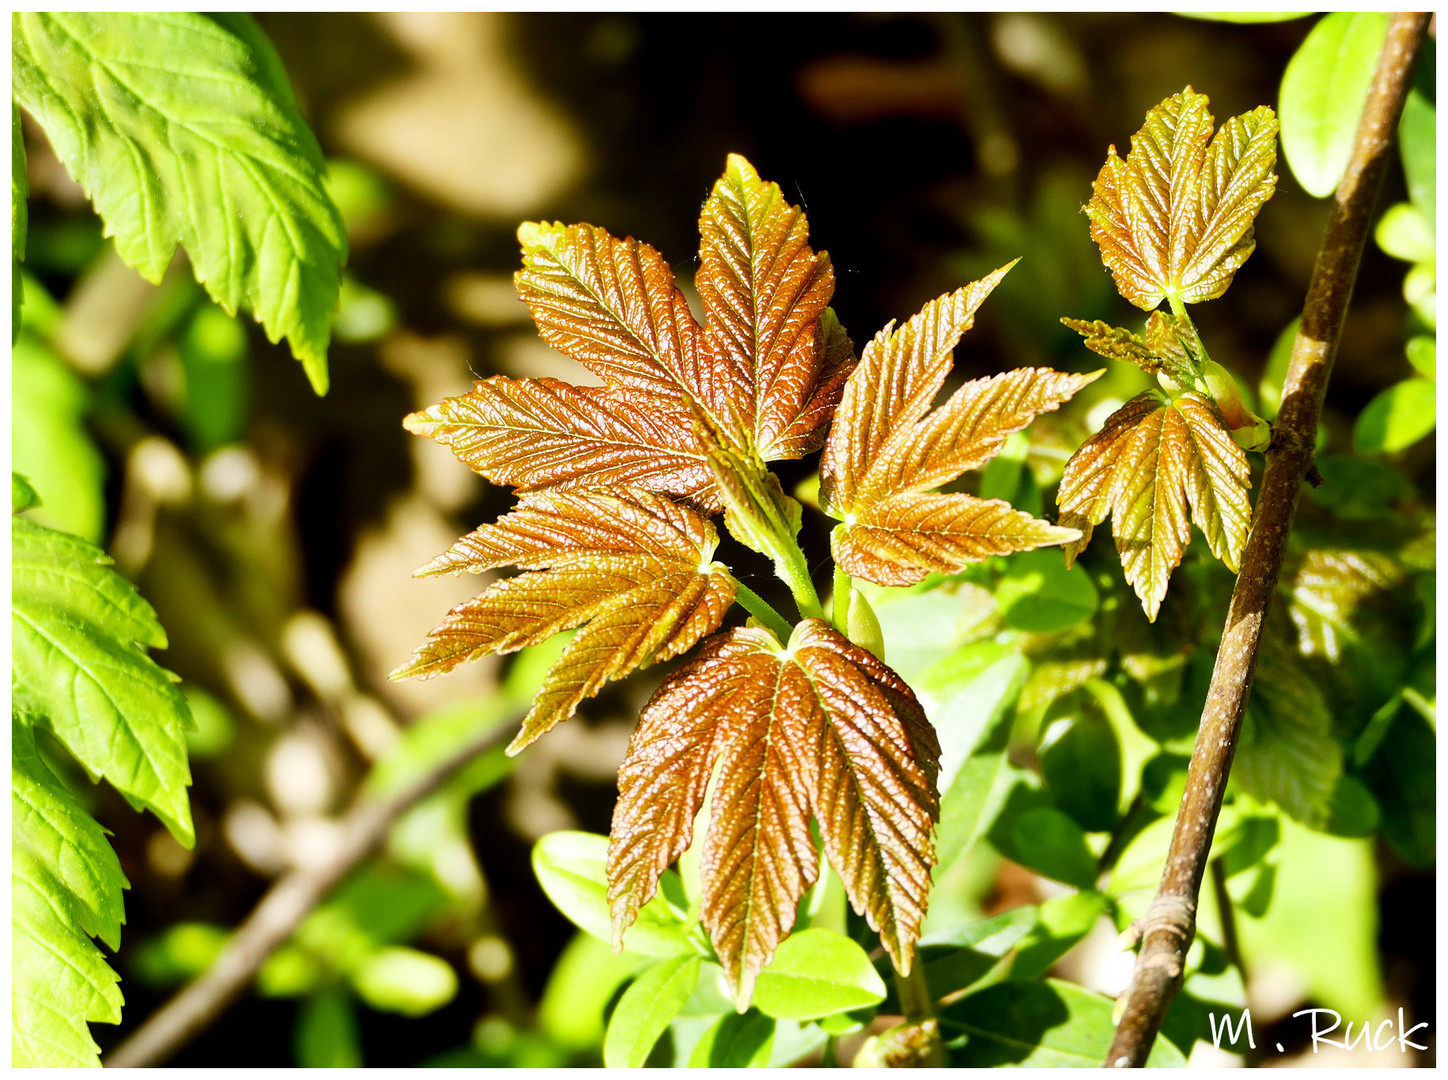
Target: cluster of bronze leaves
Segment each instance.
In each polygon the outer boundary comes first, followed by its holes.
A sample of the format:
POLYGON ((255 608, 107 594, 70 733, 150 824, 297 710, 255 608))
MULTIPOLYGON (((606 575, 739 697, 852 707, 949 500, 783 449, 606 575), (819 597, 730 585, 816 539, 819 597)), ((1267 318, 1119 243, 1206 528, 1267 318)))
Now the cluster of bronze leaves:
POLYGON ((1274 192, 1277 120, 1265 105, 1228 121, 1214 134, 1208 99, 1189 87, 1150 110, 1124 161, 1112 146, 1086 206, 1092 233, 1123 297, 1151 313, 1144 337, 1103 323, 1064 319, 1099 354, 1132 362, 1158 377, 1162 389, 1150 389, 1124 404, 1069 461, 1057 494, 1061 525, 1079 527, 1082 537, 1066 546, 1068 565, 1087 544, 1093 527, 1112 514, 1114 538, 1125 574, 1153 621, 1190 538, 1189 510, 1215 556, 1237 571, 1251 521, 1249 462, 1232 433, 1265 426, 1241 406, 1230 376, 1209 361, 1184 306, 1221 296, 1254 248, 1253 225, 1256 213, 1274 192), (1174 314, 1154 310, 1164 299, 1171 300, 1174 314))
POLYGON ((907 969, 926 909, 939 807, 937 738, 910 688, 886 664, 820 618, 803 618, 785 641, 755 622, 717 634, 736 595, 736 580, 714 557, 718 536, 710 518, 723 509, 730 532, 751 546, 799 529, 800 511, 765 466, 822 449, 820 506, 840 522, 833 535, 834 558, 848 574, 886 585, 909 584, 993 555, 1075 540, 1079 532, 1034 519, 1003 502, 935 490, 988 461, 1011 435, 1097 377, 1026 368, 968 382, 931 410, 977 308, 1008 268, 932 302, 904 324, 877 334, 859 359, 829 305, 835 280, 828 256, 809 248, 805 216, 736 155, 702 210, 698 291, 706 318, 697 323, 662 256, 647 245, 587 225, 527 224, 519 230, 525 262, 515 281, 545 340, 604 380, 601 387, 495 376, 406 420, 408 429, 443 443, 485 478, 520 490, 515 509, 462 539, 421 573, 520 569, 452 610, 397 677, 437 675, 473 657, 517 650, 573 628, 578 631, 544 681, 511 749, 514 753, 569 716, 609 681, 704 643, 695 658, 671 675, 647 704, 622 764, 607 867, 616 943, 655 892, 661 872, 684 851, 713 777, 712 813, 702 857, 702 920, 740 1004, 794 922, 796 905, 820 871, 810 820, 856 911, 865 915, 902 971, 907 969))

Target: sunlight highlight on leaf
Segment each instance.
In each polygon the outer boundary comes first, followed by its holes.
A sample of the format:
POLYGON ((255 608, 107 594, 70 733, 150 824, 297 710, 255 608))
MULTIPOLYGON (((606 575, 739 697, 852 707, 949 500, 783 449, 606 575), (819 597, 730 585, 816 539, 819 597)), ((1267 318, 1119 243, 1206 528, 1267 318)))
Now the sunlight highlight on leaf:
POLYGON ((625 489, 618 493, 554 492, 525 495, 516 509, 495 524, 482 526, 422 570, 421 574, 475 572, 512 564, 530 572, 493 583, 477 596, 453 608, 406 665, 394 672, 392 678, 433 677, 481 655, 510 652, 542 642, 559 631, 582 627, 547 674, 508 752, 515 753, 570 716, 582 701, 636 669, 681 653, 718 627, 734 598, 734 581, 724 566, 710 562, 717 539, 713 526, 689 508, 639 489, 625 489))
POLYGON ((808 820, 817 819, 827 856, 843 880, 851 902, 880 934, 898 967, 906 967, 925 912, 933 854, 932 824, 938 816, 938 742, 911 690, 888 668, 821 621, 801 622, 786 649, 764 629, 741 629, 711 642, 699 659, 674 674, 645 708, 622 769, 609 854, 609 888, 617 940, 656 888, 659 873, 689 845, 692 822, 716 763, 720 771, 703 856, 704 907, 702 916, 738 1003, 748 1002, 754 980, 793 925, 796 903, 819 873, 808 820))
POLYGON ((893 325, 874 338, 847 384, 822 462, 821 506, 841 522, 832 539, 836 562, 848 573, 884 585, 908 585, 934 571, 951 572, 992 555, 1070 541, 1076 532, 1028 517, 999 500, 984 500, 965 494, 929 494, 968 470, 980 468, 999 452, 1006 439, 1042 412, 1052 411, 1100 374, 1072 375, 1041 368, 1027 368, 965 383, 939 409, 929 410, 951 367, 953 349, 973 321, 976 309, 1010 267, 1004 267, 985 279, 933 301, 897 330, 893 325))
POLYGON ((1150 109, 1142 128, 1132 137, 1130 153, 1122 160, 1113 145, 1093 187, 1093 195, 1086 207, 1093 235, 1123 297, 1149 311, 1171 296, 1186 304, 1220 297, 1254 248, 1253 223, 1257 211, 1274 194, 1277 122, 1272 110, 1264 105, 1228 121, 1214 134, 1208 99, 1189 88, 1150 109))

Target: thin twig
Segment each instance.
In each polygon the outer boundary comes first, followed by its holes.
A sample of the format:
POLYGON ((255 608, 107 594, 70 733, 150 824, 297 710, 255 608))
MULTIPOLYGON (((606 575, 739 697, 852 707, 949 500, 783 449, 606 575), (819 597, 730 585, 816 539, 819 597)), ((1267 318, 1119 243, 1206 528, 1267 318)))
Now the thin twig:
POLYGON ((337 845, 327 860, 289 872, 272 886, 205 973, 162 1007, 103 1060, 106 1067, 147 1067, 159 1065, 210 1025, 244 993, 268 957, 290 938, 304 919, 334 887, 381 845, 391 825, 406 811, 437 790, 469 763, 504 742, 516 726, 504 721, 459 747, 457 751, 403 788, 384 798, 359 798, 340 822, 337 845))
POLYGON ((1388 151, 1429 17, 1427 13, 1396 13, 1391 20, 1345 176, 1337 188, 1333 210, 1314 269, 1293 351, 1252 529, 1232 597, 1161 885, 1144 919, 1141 949, 1126 996, 1126 1006, 1105 1063, 1111 1067, 1143 1066, 1183 975, 1183 959, 1194 937, 1197 900, 1257 660, 1263 625, 1273 599, 1303 479, 1310 469, 1323 399, 1387 160, 1388 151))

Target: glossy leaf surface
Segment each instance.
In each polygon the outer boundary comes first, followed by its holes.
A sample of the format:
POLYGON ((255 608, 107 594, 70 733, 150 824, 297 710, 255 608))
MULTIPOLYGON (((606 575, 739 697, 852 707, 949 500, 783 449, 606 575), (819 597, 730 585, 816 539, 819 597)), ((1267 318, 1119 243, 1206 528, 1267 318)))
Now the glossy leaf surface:
POLYGON ((1220 297, 1254 248, 1253 221, 1258 210, 1274 194, 1277 121, 1272 109, 1263 106, 1228 121, 1214 134, 1208 98, 1188 88, 1150 109, 1124 160, 1112 145, 1086 207, 1093 235, 1123 297, 1149 311, 1170 295, 1186 304, 1220 297))
POLYGON ((1107 420, 1102 430, 1082 445, 1066 466, 1058 496, 1062 524, 1081 528, 1082 539, 1066 547, 1068 566, 1084 548, 1094 526, 1113 514, 1113 532, 1127 580, 1134 588, 1149 618, 1155 620, 1171 573, 1180 562, 1190 536, 1189 516, 1203 532, 1214 554, 1235 572, 1239 564, 1250 521, 1250 469, 1244 451, 1234 443, 1215 405, 1191 392, 1171 401, 1155 389, 1133 398, 1107 420))
POLYGON ((152 282, 160 282, 179 243, 185 248, 197 277, 229 313, 244 305, 254 311, 272 342, 286 336, 318 394, 327 390, 326 352, 348 246, 342 220, 323 185, 324 164, 318 142, 304 123, 277 56, 249 16, 238 14, 68 12, 13 15, 14 96, 45 130, 61 162, 92 199, 121 257, 152 282), (158 54, 169 58, 163 65, 145 60, 158 54))
POLYGON ((933 732, 908 687, 872 655, 849 642, 821 620, 801 622, 786 649, 763 629, 740 629, 717 639, 662 686, 644 711, 622 767, 609 854, 609 889, 617 940, 654 892, 660 872, 687 848, 710 774, 717 764, 719 775, 702 863, 703 919, 738 1002, 748 1001, 754 981, 793 925, 795 904, 819 873, 809 820, 817 820, 827 856, 841 877, 851 902, 880 934, 896 963, 904 966, 924 915, 933 856, 932 825, 938 814, 938 748, 933 732))
POLYGON ((477 596, 455 607, 394 678, 433 677, 481 655, 510 652, 539 643, 561 631, 581 627, 544 680, 509 752, 516 752, 571 715, 582 701, 596 694, 604 684, 648 664, 680 654, 718 627, 734 596, 733 579, 722 565, 710 562, 717 539, 713 526, 689 507, 635 488, 615 494, 588 492, 545 492, 524 496, 516 509, 495 524, 480 527, 422 570, 422 574, 476 572, 511 565, 530 572, 492 584, 477 596))
POLYGON ((953 348, 973 323, 976 310, 1010 267, 932 302, 898 329, 887 327, 866 348, 859 366, 848 380, 821 464, 821 506, 843 523, 831 537, 836 562, 850 575, 886 585, 911 585, 933 571, 950 572, 987 557, 1071 540, 1073 533, 1014 510, 1007 502, 931 491, 994 458, 1010 434, 1025 427, 1039 413, 1053 410, 1094 378, 1029 367, 966 383, 935 411, 929 407, 951 368, 953 348))

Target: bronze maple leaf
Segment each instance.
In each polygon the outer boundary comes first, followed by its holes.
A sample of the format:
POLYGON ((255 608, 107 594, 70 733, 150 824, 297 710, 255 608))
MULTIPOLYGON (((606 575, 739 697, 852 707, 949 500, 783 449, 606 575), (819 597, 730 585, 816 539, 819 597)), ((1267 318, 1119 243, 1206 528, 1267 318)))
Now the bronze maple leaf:
POLYGON ((487 479, 523 489, 633 486, 690 500, 709 513, 722 509, 691 420, 700 411, 728 440, 761 462, 794 458, 817 449, 855 359, 851 343, 827 305, 835 285, 829 258, 808 247, 805 215, 784 200, 776 184, 762 182, 745 159, 731 154, 727 171, 703 206, 697 285, 707 315, 702 328, 694 318, 668 264, 654 248, 631 238, 620 240, 595 226, 529 223, 519 228, 525 263, 514 281, 544 340, 603 379, 604 388, 574 386, 554 379, 484 378, 469 392, 407 417, 407 429, 442 443, 487 479))
POLYGON ((419 575, 481 571, 511 565, 530 572, 495 582, 477 596, 453 608, 406 665, 394 672, 392 678, 432 677, 487 653, 506 653, 541 642, 558 632, 583 626, 545 678, 509 752, 516 753, 558 723, 569 718, 583 700, 636 669, 683 652, 719 627, 734 598, 734 580, 722 564, 710 562, 718 539, 712 524, 687 506, 640 489, 622 489, 616 492, 541 492, 524 496, 516 508, 495 524, 481 526, 419 571, 419 575))
POLYGON ((703 919, 737 1001, 747 1002, 755 978, 792 926, 797 902, 819 873, 808 823, 817 820, 825 854, 841 878, 851 903, 879 933, 900 970, 907 971, 926 908, 933 855, 932 825, 938 818, 938 742, 913 692, 892 670, 818 619, 800 622, 786 647, 764 629, 746 628, 713 639, 700 657, 674 674, 655 694, 640 719, 621 770, 607 865, 616 944, 656 890, 659 874, 688 847, 711 774, 718 772, 702 860, 703 919))
POLYGON ((910 585, 932 572, 952 572, 986 557, 1074 540, 1077 532, 1030 517, 1002 501, 932 491, 995 457, 1008 435, 1025 427, 1039 413, 1053 410, 1101 374, 1072 375, 1041 368, 1016 369, 994 377, 968 381, 937 409, 929 410, 952 365, 952 350, 973 323, 975 312, 1010 266, 932 302, 896 330, 892 324, 874 338, 847 383, 822 461, 820 498, 822 509, 842 522, 831 536, 835 561, 848 574, 885 585, 910 585))

